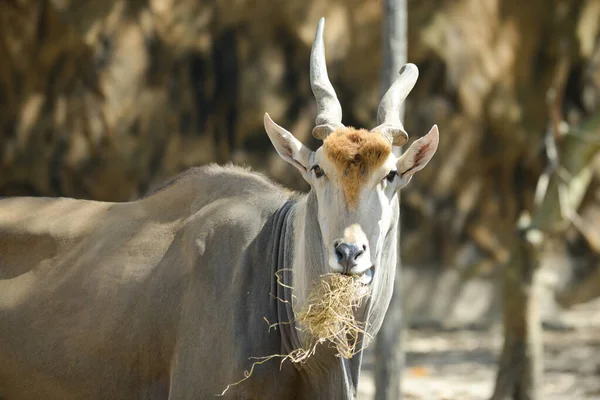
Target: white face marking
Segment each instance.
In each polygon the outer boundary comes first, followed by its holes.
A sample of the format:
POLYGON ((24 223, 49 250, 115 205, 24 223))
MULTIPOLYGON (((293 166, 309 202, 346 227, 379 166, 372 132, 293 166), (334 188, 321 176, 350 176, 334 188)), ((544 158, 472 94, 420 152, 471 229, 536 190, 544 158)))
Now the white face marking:
POLYGON ((339 173, 320 148, 315 152, 314 164, 318 164, 325 174, 318 179, 314 174, 307 176, 317 197, 319 226, 330 271, 359 275, 368 284, 372 278, 371 268, 380 264, 385 236, 395 221, 393 217, 393 209, 398 187, 385 178, 390 171, 395 171, 397 158, 391 153, 380 167, 373 170, 360 189, 357 203, 355 207, 348 206, 339 173), (350 252, 336 251, 342 243, 351 246, 350 252))

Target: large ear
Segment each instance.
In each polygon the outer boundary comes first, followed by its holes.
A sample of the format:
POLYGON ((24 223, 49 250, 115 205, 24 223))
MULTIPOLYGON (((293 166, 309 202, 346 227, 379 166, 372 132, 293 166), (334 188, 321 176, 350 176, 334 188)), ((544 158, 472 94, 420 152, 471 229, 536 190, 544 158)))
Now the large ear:
POLYGON ((308 168, 311 151, 299 141, 288 131, 275 123, 266 112, 264 118, 264 123, 265 129, 272 143, 281 157, 286 161, 292 164, 302 172, 306 172, 308 168))
POLYGON ((402 184, 404 185, 408 184, 414 173, 424 168, 434 155, 437 149, 439 141, 439 133, 437 125, 434 125, 428 133, 423 137, 415 141, 409 148, 400 158, 397 162, 397 168, 398 174, 402 180, 402 184))

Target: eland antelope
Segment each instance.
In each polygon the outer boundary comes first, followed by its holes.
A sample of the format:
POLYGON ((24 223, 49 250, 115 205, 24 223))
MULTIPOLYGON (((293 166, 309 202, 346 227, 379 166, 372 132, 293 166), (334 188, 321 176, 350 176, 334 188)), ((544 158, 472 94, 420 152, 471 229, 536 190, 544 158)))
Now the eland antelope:
MULTIPOLYGON (((294 321, 294 309, 278 299, 291 300, 291 289, 278 284, 275 272, 283 269, 283 282, 292 287, 299 308, 316 280, 325 273, 355 274, 370 291, 370 298, 356 313, 372 336, 379 330, 392 293, 397 254, 399 207, 396 193, 433 157, 438 145, 437 127, 411 145, 401 157, 395 157, 391 148, 408 142, 398 109, 416 82, 418 70, 408 63, 380 102, 377 127, 369 131, 343 126, 341 107, 326 71, 323 37, 324 20, 320 20, 311 52, 310 79, 318 110, 313 135, 324 142, 313 152, 265 114, 265 130, 279 155, 295 167, 311 187, 306 195, 285 190, 263 176, 240 167, 212 165, 188 171, 150 195, 134 202, 114 203, 58 198, 7 198, 0 200, 0 398, 8 400, 33 399, 208 399, 222 392, 227 385, 238 380, 253 363, 251 357, 288 353, 301 343, 301 330, 292 324, 268 330, 268 323, 294 321)), ((257 366, 251 378, 227 390, 225 398, 254 399, 350 399, 356 396, 362 351, 350 359, 335 357, 332 350, 323 345, 304 365, 273 361, 257 366)))

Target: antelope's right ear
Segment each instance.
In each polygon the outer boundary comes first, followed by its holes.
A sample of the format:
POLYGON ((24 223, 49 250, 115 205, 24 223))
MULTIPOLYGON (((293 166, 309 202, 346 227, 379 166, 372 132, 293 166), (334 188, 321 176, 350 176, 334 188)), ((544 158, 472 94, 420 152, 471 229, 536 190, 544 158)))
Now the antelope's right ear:
POLYGON ((275 123, 266 112, 264 118, 264 123, 265 129, 272 143, 280 156, 286 161, 293 165, 300 170, 300 172, 305 173, 308 169, 311 151, 298 140, 288 131, 275 123))

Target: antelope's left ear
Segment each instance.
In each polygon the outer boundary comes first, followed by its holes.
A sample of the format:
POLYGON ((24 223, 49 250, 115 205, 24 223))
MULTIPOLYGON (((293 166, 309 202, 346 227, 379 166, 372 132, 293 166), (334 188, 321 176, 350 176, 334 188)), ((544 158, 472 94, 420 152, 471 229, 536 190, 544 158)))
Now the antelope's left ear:
POLYGON ((291 133, 274 122, 266 112, 264 118, 264 123, 265 129, 271 141, 278 153, 283 159, 296 167, 301 173, 305 173, 308 168, 311 151, 298 140, 291 133))
POLYGON ((403 186, 408 184, 414 173, 424 168, 434 155, 437 149, 439 141, 439 133, 437 125, 434 125, 428 133, 423 137, 415 141, 409 148, 400 158, 397 162, 397 168, 398 174, 402 180, 403 186))

